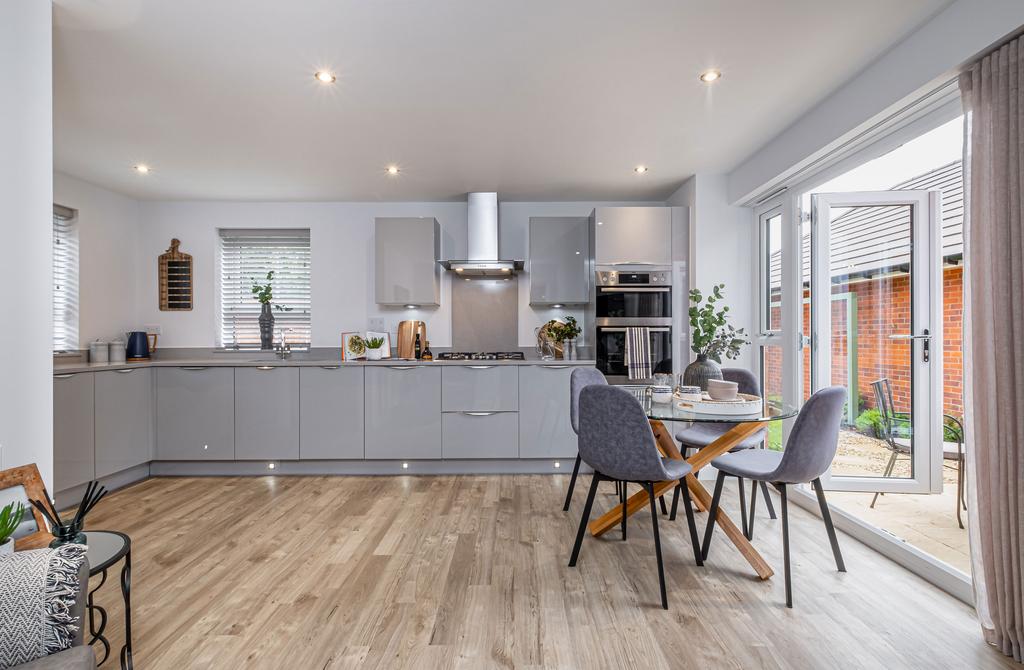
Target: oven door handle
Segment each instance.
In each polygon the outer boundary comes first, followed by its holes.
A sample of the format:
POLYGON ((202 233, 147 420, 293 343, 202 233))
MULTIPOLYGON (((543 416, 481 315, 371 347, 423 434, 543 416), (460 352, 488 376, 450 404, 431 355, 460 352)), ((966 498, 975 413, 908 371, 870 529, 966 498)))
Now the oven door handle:
POLYGON ((630 288, 622 287, 605 287, 598 287, 598 291, 602 293, 667 293, 671 291, 671 287, 667 286, 653 287, 634 287, 630 288))
MULTIPOLYGON (((629 329, 626 327, 598 327, 598 332, 624 332, 629 329)), ((647 327, 650 332, 670 332, 671 328, 669 327, 647 327)), ((637 329, 645 326, 635 326, 637 329)))

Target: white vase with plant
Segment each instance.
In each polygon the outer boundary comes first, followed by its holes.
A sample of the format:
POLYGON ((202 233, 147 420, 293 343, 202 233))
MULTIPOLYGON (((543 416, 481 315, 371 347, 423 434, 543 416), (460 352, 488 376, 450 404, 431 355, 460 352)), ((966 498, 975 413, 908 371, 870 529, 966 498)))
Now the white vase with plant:
POLYGON ((742 346, 749 343, 742 327, 738 329, 727 322, 729 315, 729 307, 725 305, 718 307, 717 303, 723 300, 724 283, 712 287, 711 293, 706 299, 699 289, 693 289, 689 292, 690 306, 688 315, 692 332, 691 349, 697 356, 696 360, 688 365, 684 372, 684 384, 690 386, 698 386, 703 390, 707 390, 709 379, 722 379, 720 365, 723 356, 729 359, 738 358, 742 346))
POLYGON ((23 519, 25 507, 21 502, 13 502, 0 509, 0 556, 13 553, 14 549, 14 540, 13 535, 23 519))
POLYGON ((365 339, 366 355, 368 360, 382 360, 383 356, 383 346, 385 341, 384 338, 378 337, 374 337, 365 339))

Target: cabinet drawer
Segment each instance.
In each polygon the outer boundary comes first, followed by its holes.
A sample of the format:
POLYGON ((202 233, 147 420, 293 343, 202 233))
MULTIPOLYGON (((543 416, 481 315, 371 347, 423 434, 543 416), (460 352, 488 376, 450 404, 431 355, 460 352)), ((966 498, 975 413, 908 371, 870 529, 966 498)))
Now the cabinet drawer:
POLYGON ((518 458, 518 414, 514 412, 445 412, 442 419, 443 429, 443 459, 473 459, 518 458))
POLYGON ((442 411, 516 411, 518 407, 518 368, 514 366, 483 365, 447 366, 442 369, 442 411))

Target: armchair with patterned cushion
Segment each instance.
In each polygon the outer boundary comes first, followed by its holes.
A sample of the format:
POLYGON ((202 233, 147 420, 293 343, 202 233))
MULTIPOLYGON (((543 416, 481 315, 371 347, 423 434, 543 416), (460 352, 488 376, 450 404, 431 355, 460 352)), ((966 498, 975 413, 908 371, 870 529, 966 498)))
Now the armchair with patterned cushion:
POLYGON ((81 545, 65 545, 56 549, 42 549, 23 551, 0 557, 0 627, 3 631, 0 641, 0 670, 15 668, 19 670, 96 670, 95 656, 90 646, 84 644, 89 568, 85 547, 81 545))

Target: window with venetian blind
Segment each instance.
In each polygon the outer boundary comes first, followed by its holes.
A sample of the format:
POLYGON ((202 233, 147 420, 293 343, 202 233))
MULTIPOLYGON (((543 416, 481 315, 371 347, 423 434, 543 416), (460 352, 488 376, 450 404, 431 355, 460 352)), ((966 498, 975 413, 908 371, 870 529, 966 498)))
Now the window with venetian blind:
POLYGON ((70 351, 79 349, 79 250, 76 211, 65 207, 54 205, 53 216, 52 254, 53 259, 53 351, 70 351))
POLYGON ((310 237, 309 229, 220 229, 219 286, 219 345, 225 347, 256 347, 260 346, 259 318, 261 306, 250 289, 254 282, 265 284, 268 271, 274 271, 273 286, 274 341, 279 343, 283 332, 290 345, 307 344, 311 341, 310 237))

